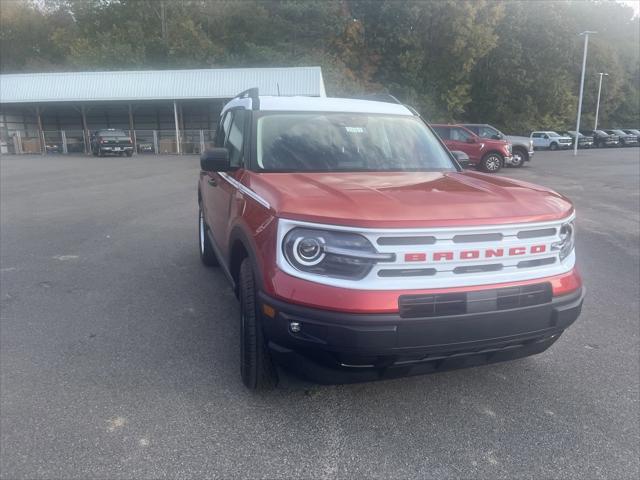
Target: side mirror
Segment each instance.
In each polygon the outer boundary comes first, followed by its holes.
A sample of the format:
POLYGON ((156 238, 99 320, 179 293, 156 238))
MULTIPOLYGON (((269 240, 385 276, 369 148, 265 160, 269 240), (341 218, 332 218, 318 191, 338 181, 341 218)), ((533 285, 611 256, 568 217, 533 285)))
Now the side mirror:
POLYGON ((213 148, 202 153, 200 160, 201 170, 208 172, 214 172, 227 171, 231 170, 229 158, 229 151, 225 148, 213 148))
POLYGON ((495 134, 491 136, 492 139, 497 140, 501 140, 502 138, 502 136, 498 134, 495 134))
POLYGON ((545 134, 544 137, 544 139, 549 139, 549 136, 545 134))
POLYGON ((470 160, 468 156, 465 152, 459 151, 451 151, 452 154, 458 163, 463 168, 469 168, 470 166, 470 160))

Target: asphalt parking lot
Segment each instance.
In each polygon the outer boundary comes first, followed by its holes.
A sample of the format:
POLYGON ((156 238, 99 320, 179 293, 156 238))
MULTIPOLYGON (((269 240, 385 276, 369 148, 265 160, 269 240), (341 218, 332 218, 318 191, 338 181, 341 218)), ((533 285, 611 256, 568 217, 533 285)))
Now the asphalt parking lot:
POLYGON ((203 268, 197 255, 195 186, 199 162, 196 156, 123 158, 7 156, 0 159, 1 188, 0 471, 1 478, 299 478, 637 478, 640 473, 639 387, 640 383, 639 310, 640 148, 583 151, 577 159, 569 152, 540 152, 525 168, 504 170, 504 175, 553 187, 576 201, 578 216, 578 256, 588 293, 582 316, 550 350, 538 356, 513 362, 426 376, 347 386, 316 386, 292 380, 274 392, 258 395, 246 391, 239 378, 237 304, 220 271, 203 268))

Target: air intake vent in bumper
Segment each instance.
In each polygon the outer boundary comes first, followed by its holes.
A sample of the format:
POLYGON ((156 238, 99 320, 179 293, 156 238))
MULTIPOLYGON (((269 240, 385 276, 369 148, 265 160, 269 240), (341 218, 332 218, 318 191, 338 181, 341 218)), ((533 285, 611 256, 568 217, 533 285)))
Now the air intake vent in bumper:
POLYGON ((551 302, 552 298, 552 291, 550 282, 538 284, 498 289, 491 289, 472 292, 426 295, 403 295, 399 297, 399 309, 401 318, 418 318, 489 312, 529 306, 539 305, 551 302))

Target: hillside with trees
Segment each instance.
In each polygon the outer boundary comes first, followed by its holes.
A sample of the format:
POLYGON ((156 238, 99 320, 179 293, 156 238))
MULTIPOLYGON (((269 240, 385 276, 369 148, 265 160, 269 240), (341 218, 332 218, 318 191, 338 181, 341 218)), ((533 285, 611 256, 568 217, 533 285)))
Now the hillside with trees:
POLYGON ((637 127, 640 122, 640 20, 630 7, 611 1, 582 0, 576 1, 440 0, 408 1, 374 0, 277 1, 273 0, 0 0, 0 70, 4 73, 54 71, 321 65, 329 94, 335 96, 387 92, 416 107, 430 121, 474 121, 491 123, 510 132, 526 132, 535 128, 565 128, 575 121, 584 39, 577 34, 585 30, 597 30, 590 42, 583 111, 586 124, 593 122, 597 90, 597 72, 609 72, 603 87, 600 121, 602 125, 637 127))

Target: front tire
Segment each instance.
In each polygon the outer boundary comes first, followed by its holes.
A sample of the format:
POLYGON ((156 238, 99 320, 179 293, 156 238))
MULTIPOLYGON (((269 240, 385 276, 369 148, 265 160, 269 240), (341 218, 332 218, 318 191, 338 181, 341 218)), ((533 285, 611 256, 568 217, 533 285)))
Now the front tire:
POLYGON ((552 144, 551 142, 549 149, 550 147, 550 150, 554 151, 558 149, 558 144, 554 142, 552 144))
POLYGON ((277 375, 268 350, 258 313, 258 306, 253 268, 249 258, 245 258, 240 267, 239 283, 241 328, 240 335, 241 375, 244 385, 251 390, 266 390, 274 388, 277 383, 277 375))
POLYGON ((523 149, 518 148, 513 150, 512 157, 511 166, 518 168, 523 166, 524 162, 528 160, 528 153, 523 150, 523 149))
POLYGON ((218 266, 218 261, 208 235, 208 231, 209 229, 205 221, 201 204, 199 206, 198 230, 199 250, 201 260, 204 265, 209 266, 218 266))
POLYGON ((490 152, 483 157, 480 164, 482 170, 488 173, 497 173, 501 168, 503 164, 503 157, 499 154, 494 152, 490 152))

